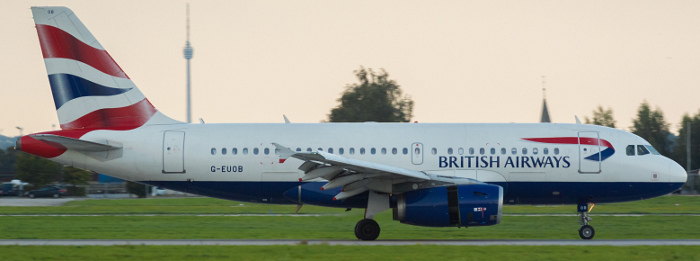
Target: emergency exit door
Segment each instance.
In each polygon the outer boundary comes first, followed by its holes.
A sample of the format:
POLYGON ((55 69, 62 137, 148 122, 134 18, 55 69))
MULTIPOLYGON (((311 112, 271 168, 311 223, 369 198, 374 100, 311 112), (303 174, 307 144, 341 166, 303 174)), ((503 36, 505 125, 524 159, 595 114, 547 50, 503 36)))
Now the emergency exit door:
POLYGON ((423 145, 420 143, 414 143, 411 145, 412 163, 415 165, 421 165, 423 162, 423 156, 424 152, 423 149, 423 145))

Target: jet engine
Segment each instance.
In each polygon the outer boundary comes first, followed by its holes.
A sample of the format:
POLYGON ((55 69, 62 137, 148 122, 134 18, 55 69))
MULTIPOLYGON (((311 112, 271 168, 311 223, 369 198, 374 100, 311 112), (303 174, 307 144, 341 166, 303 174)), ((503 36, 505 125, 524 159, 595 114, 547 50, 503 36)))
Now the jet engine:
POLYGON ((501 219, 503 196, 503 188, 497 185, 481 184, 463 185, 427 188, 407 192, 397 196, 396 206, 394 210, 394 220, 413 225, 435 227, 450 227, 485 226, 499 224, 501 219))

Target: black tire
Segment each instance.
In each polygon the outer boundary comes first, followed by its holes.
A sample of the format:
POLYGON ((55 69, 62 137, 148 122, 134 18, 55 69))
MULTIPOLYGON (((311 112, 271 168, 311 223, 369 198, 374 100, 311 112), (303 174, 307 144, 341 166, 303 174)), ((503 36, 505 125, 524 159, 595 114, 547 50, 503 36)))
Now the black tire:
POLYGON ((60 194, 55 193, 54 195, 53 193, 53 198, 59 198, 60 196, 60 194))
POLYGON ((31 199, 35 198, 35 195, 32 193, 30 193, 29 196, 29 198, 33 198, 31 199))
POLYGON ((364 219, 359 221, 356 225, 355 230, 355 234, 358 239, 366 241, 370 240, 374 240, 379 237, 380 232, 380 228, 377 222, 371 219, 364 219))
POLYGON ((589 240, 593 238, 595 234, 595 231, 593 227, 589 225, 583 225, 579 230, 579 234, 581 238, 585 240, 589 240))

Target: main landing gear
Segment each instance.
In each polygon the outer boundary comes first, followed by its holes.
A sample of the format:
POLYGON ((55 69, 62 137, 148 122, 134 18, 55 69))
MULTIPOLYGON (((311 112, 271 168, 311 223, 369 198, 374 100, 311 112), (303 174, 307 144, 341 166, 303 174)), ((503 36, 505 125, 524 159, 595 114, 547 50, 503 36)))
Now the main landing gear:
POLYGON ((355 229, 355 234, 357 238, 364 241, 373 240, 377 239, 379 235, 381 230, 377 222, 373 220, 375 214, 385 210, 389 209, 389 194, 380 194, 373 191, 369 191, 367 207, 365 211, 365 219, 361 220, 356 224, 355 229))
POLYGON ((363 219, 358 222, 355 227, 355 234, 358 239, 366 241, 369 240, 375 240, 379 235, 381 230, 377 222, 372 219, 363 219))
POLYGON ((588 204, 578 204, 579 222, 581 226, 579 230, 579 236, 585 240, 589 240, 593 238, 595 234, 595 231, 593 227, 588 224, 592 219, 588 215, 588 214, 595 204, 590 203, 590 208, 588 204))

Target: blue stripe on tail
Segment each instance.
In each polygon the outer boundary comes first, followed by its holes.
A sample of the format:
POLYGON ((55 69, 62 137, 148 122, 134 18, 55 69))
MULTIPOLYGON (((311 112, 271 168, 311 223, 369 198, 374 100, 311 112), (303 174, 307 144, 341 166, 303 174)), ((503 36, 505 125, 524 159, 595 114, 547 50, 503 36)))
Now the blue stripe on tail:
POLYGON ((110 96, 125 93, 133 88, 124 89, 109 87, 98 84, 77 76, 68 74, 53 74, 48 76, 56 108, 57 110, 63 105, 73 99, 86 96, 110 96))

